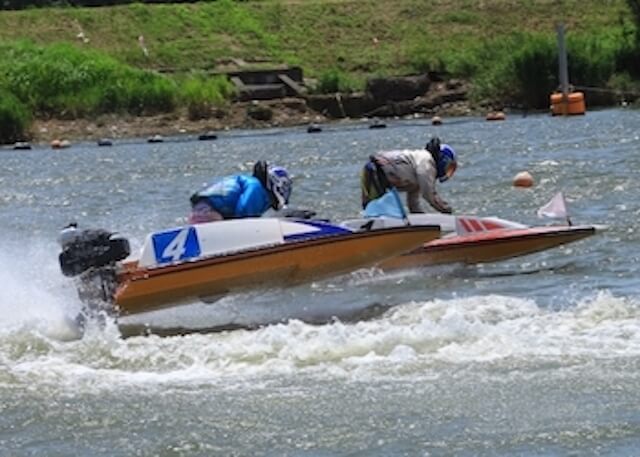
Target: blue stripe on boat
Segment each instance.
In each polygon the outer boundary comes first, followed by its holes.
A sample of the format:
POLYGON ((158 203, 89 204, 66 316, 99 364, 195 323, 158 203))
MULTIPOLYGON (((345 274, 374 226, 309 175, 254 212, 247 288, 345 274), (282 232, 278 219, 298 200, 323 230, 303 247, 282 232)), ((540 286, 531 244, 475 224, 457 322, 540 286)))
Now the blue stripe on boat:
POLYGON ((329 223, 318 221, 297 220, 296 222, 298 223, 307 225, 318 230, 307 232, 294 234, 285 236, 284 239, 285 243, 290 242, 319 238, 333 235, 353 233, 352 230, 334 225, 329 223))

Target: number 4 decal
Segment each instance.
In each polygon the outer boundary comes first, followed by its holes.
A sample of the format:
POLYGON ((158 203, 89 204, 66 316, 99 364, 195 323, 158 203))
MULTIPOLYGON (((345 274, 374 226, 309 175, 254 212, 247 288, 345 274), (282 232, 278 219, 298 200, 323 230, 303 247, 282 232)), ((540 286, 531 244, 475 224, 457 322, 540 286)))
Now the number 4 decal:
POLYGON ((194 226, 189 226, 183 228, 170 231, 157 233, 153 235, 153 241, 154 251, 157 263, 167 263, 199 256, 201 252, 196 230, 194 226))

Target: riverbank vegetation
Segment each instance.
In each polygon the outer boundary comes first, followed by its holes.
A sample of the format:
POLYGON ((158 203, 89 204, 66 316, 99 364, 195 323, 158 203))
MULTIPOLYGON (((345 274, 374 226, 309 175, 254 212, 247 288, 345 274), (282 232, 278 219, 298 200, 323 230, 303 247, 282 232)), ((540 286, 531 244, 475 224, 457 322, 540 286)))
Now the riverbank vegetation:
POLYGON ((104 113, 123 112, 138 115, 147 115, 171 111, 181 103, 197 111, 202 105, 222 103, 232 91, 231 85, 224 77, 204 78, 196 73, 177 78, 169 78, 155 72, 139 69, 123 63, 99 51, 88 49, 80 49, 69 43, 57 43, 47 46, 36 45, 27 41, 19 41, 10 44, 0 45, 0 61, 3 69, 0 73, 0 87, 14 96, 30 111, 40 117, 74 118, 92 116, 104 113))
POLYGON ((363 90, 367 78, 431 72, 472 82, 471 102, 537 109, 547 107, 549 94, 558 87, 555 24, 561 20, 566 24, 570 79, 574 85, 597 88, 604 101, 640 92, 640 40, 636 29, 640 18, 640 0, 539 0, 531 3, 514 0, 396 0, 388 3, 375 0, 261 0, 245 1, 219 0, 195 3, 161 4, 132 4, 93 8, 59 7, 0 12, 0 113, 13 113, 3 119, 16 119, 11 131, 26 134, 30 117, 78 118, 118 112, 142 115, 185 109, 191 118, 205 117, 212 107, 226 103, 233 96, 233 89, 223 76, 214 76, 227 70, 231 62, 246 62, 245 68, 258 68, 284 64, 301 66, 307 76, 316 81, 316 90, 323 92, 363 90))

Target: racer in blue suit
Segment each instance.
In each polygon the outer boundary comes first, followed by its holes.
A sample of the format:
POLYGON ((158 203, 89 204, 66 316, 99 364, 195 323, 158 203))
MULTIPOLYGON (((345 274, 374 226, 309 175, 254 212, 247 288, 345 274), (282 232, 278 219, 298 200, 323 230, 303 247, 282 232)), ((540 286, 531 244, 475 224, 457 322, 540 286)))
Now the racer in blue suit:
POLYGON ((288 203, 292 189, 291 180, 288 173, 283 167, 269 166, 263 160, 255 164, 253 176, 241 175, 235 175, 227 176, 213 182, 191 196, 192 213, 189 218, 189 223, 199 223, 216 221, 227 219, 250 217, 259 217, 270 208, 278 211, 284 208, 288 203))

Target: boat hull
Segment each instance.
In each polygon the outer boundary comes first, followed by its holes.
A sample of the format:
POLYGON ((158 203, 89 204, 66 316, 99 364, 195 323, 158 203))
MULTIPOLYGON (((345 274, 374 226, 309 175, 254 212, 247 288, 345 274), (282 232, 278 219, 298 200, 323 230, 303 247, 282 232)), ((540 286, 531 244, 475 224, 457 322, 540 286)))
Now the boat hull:
POLYGON ((459 263, 472 264, 493 262, 526 255, 542 251, 589 237, 596 233, 596 228, 592 226, 570 226, 560 227, 555 226, 520 229, 502 229, 442 238, 426 243, 421 247, 397 257, 381 262, 380 267, 385 270, 436 265, 450 263, 459 263))
POLYGON ((114 301, 119 314, 132 314, 150 311, 211 296, 223 295, 235 291, 264 287, 286 286, 343 274, 361 268, 371 266, 391 257, 396 257, 440 236, 440 226, 406 226, 329 236, 266 247, 230 255, 225 255, 154 268, 127 268, 120 278, 120 285, 115 294, 114 301))

